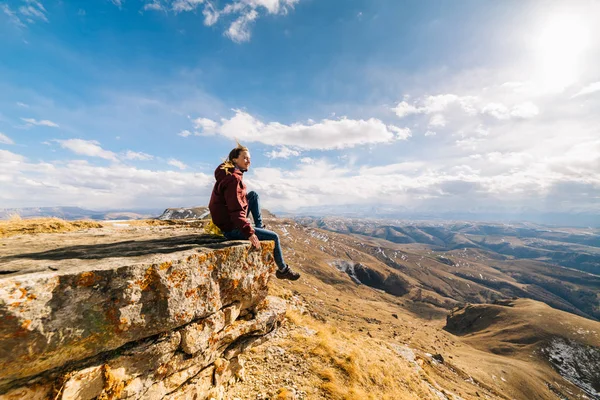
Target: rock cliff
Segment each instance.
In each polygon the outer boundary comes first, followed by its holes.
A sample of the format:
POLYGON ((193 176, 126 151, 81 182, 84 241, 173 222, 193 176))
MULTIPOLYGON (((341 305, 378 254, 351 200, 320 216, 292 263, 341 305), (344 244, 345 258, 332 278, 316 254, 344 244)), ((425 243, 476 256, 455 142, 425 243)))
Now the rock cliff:
POLYGON ((232 377, 244 373, 237 356, 248 347, 260 341, 281 323, 286 309, 281 299, 267 296, 267 283, 273 270, 272 243, 264 242, 261 251, 253 251, 246 242, 225 242, 215 237, 196 235, 176 241, 169 237, 143 241, 104 238, 92 245, 84 241, 64 247, 60 236, 37 251, 0 257, 10 271, 0 277, 0 399, 177 399, 222 397, 223 388, 232 377))

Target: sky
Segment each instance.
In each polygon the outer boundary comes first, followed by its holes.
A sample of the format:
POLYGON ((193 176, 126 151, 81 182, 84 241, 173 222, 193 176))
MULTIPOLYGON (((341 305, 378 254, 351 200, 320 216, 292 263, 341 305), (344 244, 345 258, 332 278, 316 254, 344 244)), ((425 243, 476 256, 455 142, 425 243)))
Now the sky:
POLYGON ((413 211, 600 212, 600 1, 459 0, 85 0, 0 0, 0 208, 54 206, 76 206, 98 210, 128 208, 162 208, 207 205, 214 182, 214 170, 238 141, 250 148, 253 163, 244 178, 249 190, 258 191, 265 208, 292 212, 309 208, 378 206, 413 211))

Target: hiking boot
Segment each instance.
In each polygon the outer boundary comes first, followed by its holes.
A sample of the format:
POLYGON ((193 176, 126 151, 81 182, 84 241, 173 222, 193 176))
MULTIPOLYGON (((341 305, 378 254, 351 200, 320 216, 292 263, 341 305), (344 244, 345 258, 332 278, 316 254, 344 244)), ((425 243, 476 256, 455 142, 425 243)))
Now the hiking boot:
POLYGON ((294 271, 288 266, 285 270, 282 271, 278 270, 276 272, 276 277, 279 279, 284 279, 294 281, 299 279, 300 278, 300 274, 299 273, 294 271))

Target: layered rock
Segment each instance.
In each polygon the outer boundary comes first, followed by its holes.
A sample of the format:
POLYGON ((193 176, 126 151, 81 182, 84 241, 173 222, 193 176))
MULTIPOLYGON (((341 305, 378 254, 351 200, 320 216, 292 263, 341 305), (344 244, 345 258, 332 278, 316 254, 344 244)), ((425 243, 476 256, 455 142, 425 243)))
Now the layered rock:
POLYGON ((143 399, 219 397, 219 387, 243 369, 236 356, 256 340, 260 340, 280 323, 286 309, 278 298, 266 298, 269 275, 273 270, 272 243, 264 242, 261 251, 252 251, 248 244, 238 242, 213 248, 200 247, 175 253, 146 261, 122 259, 119 263, 112 260, 103 268, 92 262, 94 269, 87 269, 84 260, 79 268, 6 276, 0 280, 0 399, 45 398, 72 399, 114 398, 143 399))

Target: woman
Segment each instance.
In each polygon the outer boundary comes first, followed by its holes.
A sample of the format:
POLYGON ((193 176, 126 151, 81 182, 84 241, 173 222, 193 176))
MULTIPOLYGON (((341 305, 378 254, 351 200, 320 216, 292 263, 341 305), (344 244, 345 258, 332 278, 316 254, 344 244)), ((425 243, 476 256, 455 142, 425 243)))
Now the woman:
POLYGON ((228 240, 249 240, 254 247, 260 248, 260 240, 271 240, 275 242, 274 257, 277 266, 276 277, 280 279, 297 280, 301 276, 284 263, 279 237, 275 232, 265 229, 262 220, 258 194, 253 191, 246 193, 246 186, 243 182, 243 173, 248 170, 251 162, 249 149, 239 144, 229 154, 228 159, 215 170, 216 182, 213 189, 209 205, 212 221, 223 233, 228 240), (248 210, 252 213, 255 224, 254 229, 248 220, 248 210))

